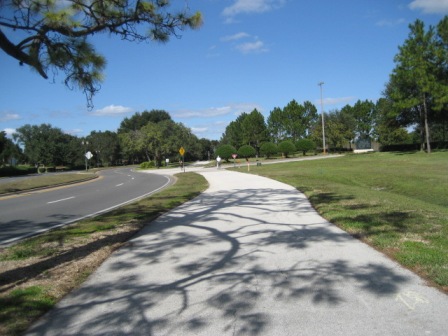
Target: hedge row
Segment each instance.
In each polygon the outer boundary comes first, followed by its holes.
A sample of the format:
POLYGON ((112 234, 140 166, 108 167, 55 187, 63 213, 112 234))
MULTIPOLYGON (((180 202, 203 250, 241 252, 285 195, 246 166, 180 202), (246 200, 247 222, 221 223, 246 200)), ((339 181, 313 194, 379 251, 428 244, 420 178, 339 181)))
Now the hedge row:
MULTIPOLYGON (((395 151, 399 152, 408 151, 416 151, 420 150, 421 146, 419 143, 417 144, 398 144, 381 146, 380 151, 385 152, 391 152, 395 151)), ((430 143, 431 147, 431 149, 448 149, 448 141, 440 141, 438 142, 432 142, 430 143)))
POLYGON ((20 176, 24 175, 33 174, 37 172, 37 170, 35 167, 25 166, 3 166, 5 167, 0 167, 0 177, 20 176))

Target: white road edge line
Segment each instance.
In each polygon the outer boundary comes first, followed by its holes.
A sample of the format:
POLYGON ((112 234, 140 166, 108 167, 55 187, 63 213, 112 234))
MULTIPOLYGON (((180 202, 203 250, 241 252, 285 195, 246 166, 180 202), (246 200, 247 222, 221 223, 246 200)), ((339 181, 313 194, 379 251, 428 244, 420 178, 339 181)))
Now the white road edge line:
POLYGON ((51 204, 60 202, 68 200, 73 199, 76 197, 74 196, 71 197, 62 199, 54 201, 48 202, 47 203, 47 204, 51 204))
POLYGON ((161 175, 167 179, 167 182, 162 186, 155 190, 135 198, 130 200, 108 208, 99 211, 82 217, 70 220, 66 222, 42 229, 29 234, 24 235, 22 236, 9 239, 0 243, 0 246, 7 246, 11 243, 20 240, 37 235, 44 232, 76 222, 84 219, 91 218, 114 209, 133 202, 148 196, 159 191, 164 188, 171 183, 172 180, 166 175, 161 175))
POLYGON ((117 185, 115 186, 117 187, 121 186, 125 183, 122 183, 117 185))

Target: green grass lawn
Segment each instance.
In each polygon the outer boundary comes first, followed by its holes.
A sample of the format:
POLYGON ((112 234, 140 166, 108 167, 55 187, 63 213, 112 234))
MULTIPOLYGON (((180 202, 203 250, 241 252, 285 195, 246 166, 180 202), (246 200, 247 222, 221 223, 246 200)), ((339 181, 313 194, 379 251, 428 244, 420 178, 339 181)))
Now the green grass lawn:
POLYGON ((436 152, 429 155, 417 152, 404 154, 388 153, 380 153, 361 155, 351 155, 323 160, 296 162, 257 167, 252 172, 290 184, 306 194, 315 208, 323 217, 395 259, 405 266, 418 273, 448 292, 448 152, 436 152))

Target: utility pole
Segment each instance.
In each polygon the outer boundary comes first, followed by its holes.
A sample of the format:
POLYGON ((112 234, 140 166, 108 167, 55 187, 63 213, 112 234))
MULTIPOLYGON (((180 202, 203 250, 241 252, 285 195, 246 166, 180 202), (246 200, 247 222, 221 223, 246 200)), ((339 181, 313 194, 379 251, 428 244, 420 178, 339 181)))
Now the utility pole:
POLYGON ((326 150, 325 133, 325 123, 324 118, 323 103, 322 86, 324 83, 325 82, 321 82, 317 84, 320 86, 321 102, 321 111, 322 125, 322 129, 323 147, 323 153, 324 155, 326 154, 326 150))

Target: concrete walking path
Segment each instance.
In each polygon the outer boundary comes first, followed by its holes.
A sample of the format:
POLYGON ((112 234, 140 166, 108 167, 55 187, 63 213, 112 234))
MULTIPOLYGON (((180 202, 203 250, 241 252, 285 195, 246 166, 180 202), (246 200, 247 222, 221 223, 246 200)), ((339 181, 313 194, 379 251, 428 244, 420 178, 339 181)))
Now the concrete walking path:
POLYGON ((29 330, 27 335, 208 335, 407 335, 446 335, 448 328, 448 296, 428 286, 418 277, 320 217, 310 205, 305 196, 290 186, 262 177, 223 170, 205 169, 199 171, 210 182, 210 188, 198 197, 162 216, 146 228, 134 239, 110 257, 87 281, 83 286, 69 295, 29 330))

